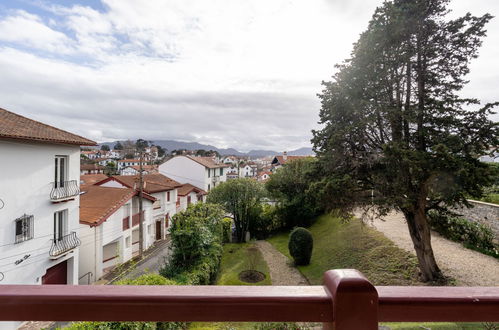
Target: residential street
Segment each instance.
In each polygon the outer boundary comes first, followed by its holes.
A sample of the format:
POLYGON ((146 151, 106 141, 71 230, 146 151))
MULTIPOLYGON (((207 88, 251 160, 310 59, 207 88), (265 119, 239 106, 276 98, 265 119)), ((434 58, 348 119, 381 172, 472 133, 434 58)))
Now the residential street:
POLYGON ((128 273, 121 278, 124 279, 133 279, 138 277, 144 274, 151 273, 158 273, 160 268, 165 264, 165 258, 169 257, 170 251, 170 242, 169 238, 168 238, 157 243, 151 249, 151 250, 141 262, 128 273))

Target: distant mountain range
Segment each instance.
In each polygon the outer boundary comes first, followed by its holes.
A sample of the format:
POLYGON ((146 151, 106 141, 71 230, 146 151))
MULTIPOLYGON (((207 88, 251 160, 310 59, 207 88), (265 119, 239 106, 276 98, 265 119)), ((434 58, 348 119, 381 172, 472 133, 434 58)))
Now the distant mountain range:
MULTIPOLYGON (((151 142, 154 144, 160 146, 165 149, 169 152, 180 149, 193 150, 213 150, 218 152, 222 155, 248 156, 253 157, 273 156, 282 154, 282 151, 264 150, 252 150, 248 152, 241 152, 233 148, 226 148, 228 149, 214 147, 216 146, 203 144, 195 142, 183 142, 171 140, 156 140, 151 142)), ((296 150, 287 151, 288 155, 305 156, 314 154, 311 148, 304 147, 296 150)), ((111 149, 118 141, 113 142, 108 142, 100 143, 99 146, 103 145, 108 145, 111 149)))

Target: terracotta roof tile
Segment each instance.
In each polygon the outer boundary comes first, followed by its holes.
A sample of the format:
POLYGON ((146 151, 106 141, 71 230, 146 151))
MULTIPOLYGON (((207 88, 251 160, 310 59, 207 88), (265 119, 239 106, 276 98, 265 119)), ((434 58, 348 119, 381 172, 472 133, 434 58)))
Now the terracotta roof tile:
POLYGON ((103 180, 109 178, 104 174, 88 174, 84 175, 81 175, 80 178, 81 185, 92 185, 103 180))
POLYGON ((1 108, 0 109, 0 138, 28 140, 77 145, 96 145, 96 142, 54 127, 22 116, 1 108))
POLYGON ((104 221, 136 194, 136 190, 125 188, 115 188, 96 186, 86 186, 80 196, 80 222, 91 225, 98 225, 104 221))
MULTIPOLYGON (((149 194, 157 192, 165 191, 174 189, 182 185, 180 183, 165 176, 161 174, 147 174, 143 175, 143 179, 146 183, 144 191, 149 194)), ((132 175, 130 176, 113 176, 112 178, 130 188, 133 188, 138 180, 138 175, 132 175)))
POLYGON ((194 191, 203 195, 207 194, 205 191, 192 185, 187 183, 182 185, 178 188, 178 195, 181 196, 185 196, 194 191))

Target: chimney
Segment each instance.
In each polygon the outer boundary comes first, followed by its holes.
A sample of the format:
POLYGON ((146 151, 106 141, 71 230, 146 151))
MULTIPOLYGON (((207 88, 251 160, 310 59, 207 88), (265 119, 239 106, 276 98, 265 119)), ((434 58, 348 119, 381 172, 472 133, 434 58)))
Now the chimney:
POLYGON ((287 153, 285 150, 283 153, 283 160, 286 161, 287 159, 287 153))

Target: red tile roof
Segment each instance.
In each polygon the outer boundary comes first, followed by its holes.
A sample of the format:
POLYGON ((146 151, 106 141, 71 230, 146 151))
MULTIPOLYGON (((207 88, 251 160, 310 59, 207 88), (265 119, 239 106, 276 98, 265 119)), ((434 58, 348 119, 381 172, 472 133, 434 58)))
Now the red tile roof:
POLYGON ((96 145, 96 142, 40 122, 27 118, 4 109, 0 108, 0 138, 27 140, 66 144, 77 145, 96 145))
POLYGON ((194 191, 199 194, 204 195, 208 194, 203 190, 192 185, 187 183, 188 184, 184 184, 178 188, 178 195, 181 196, 185 196, 189 194, 193 191, 194 191))
POLYGON ((92 185, 96 183, 104 180, 108 178, 105 174, 84 174, 86 175, 81 175, 80 178, 81 185, 92 185))
MULTIPOLYGON (((146 184, 145 185, 144 191, 149 194, 157 192, 172 190, 182 185, 176 181, 169 178, 161 174, 147 174, 143 175, 143 179, 146 184)), ((115 180, 125 186, 129 188, 135 187, 139 177, 138 175, 131 175, 129 176, 114 176, 102 181, 98 182, 98 184, 102 184, 111 180, 115 180)))
MULTIPOLYGON (((80 223, 87 224, 91 226, 97 226, 106 220, 123 205, 134 196, 135 196, 139 193, 133 189, 125 188, 114 188, 91 185, 83 187, 80 197, 80 223)), ((153 202, 157 199, 144 193, 143 198, 153 202)))

